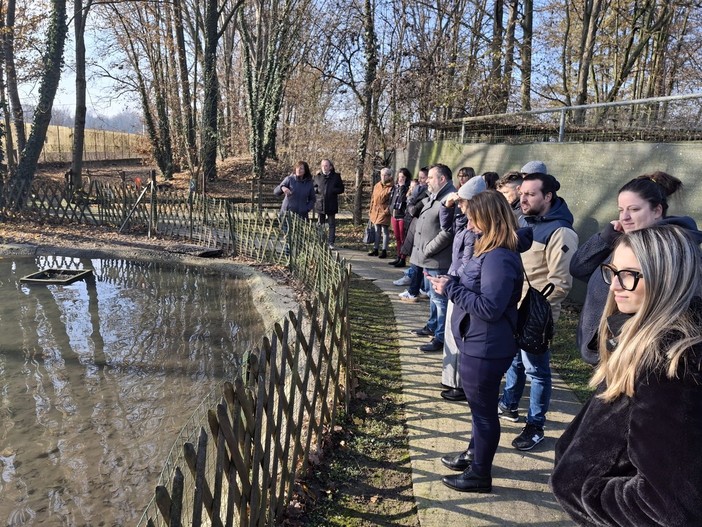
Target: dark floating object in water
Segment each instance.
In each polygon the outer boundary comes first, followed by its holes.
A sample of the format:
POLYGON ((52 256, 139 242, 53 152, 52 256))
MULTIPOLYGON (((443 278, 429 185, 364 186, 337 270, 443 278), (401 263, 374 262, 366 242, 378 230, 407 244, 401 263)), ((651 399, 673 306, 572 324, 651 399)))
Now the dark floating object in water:
POLYGON ((60 284, 67 285, 79 280, 85 279, 93 273, 92 269, 73 270, 67 269, 46 269, 20 278, 20 282, 27 283, 60 284))
POLYGON ((210 258, 222 256, 224 250, 213 248, 207 248, 195 245, 182 244, 167 248, 168 252, 193 256, 206 258, 210 258))

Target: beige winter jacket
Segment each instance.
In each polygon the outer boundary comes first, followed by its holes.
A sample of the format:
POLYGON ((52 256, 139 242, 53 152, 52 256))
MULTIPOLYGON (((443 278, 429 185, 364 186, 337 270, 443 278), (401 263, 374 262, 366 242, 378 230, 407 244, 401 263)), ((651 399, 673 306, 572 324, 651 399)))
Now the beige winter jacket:
MULTIPOLYGON (((572 277, 569 270, 570 262, 578 247, 578 235, 573 229, 566 227, 560 227, 551 234, 547 244, 534 240, 530 249, 522 254, 523 266, 531 284, 535 289, 542 290, 550 282, 556 287, 548 298, 551 305, 554 323, 558 320, 561 309, 561 304, 568 294, 572 286, 572 277)), ((528 285, 525 280, 524 285, 524 293, 526 293, 528 285)))

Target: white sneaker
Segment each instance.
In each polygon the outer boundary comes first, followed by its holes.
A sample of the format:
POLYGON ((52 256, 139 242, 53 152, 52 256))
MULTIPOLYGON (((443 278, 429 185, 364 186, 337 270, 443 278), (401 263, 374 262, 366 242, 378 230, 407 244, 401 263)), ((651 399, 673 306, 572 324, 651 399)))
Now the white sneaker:
POLYGON ((407 275, 403 275, 400 279, 393 281, 393 285, 398 286, 405 286, 410 284, 411 280, 407 275))
POLYGON ((335 250, 335 245, 333 244, 329 244, 328 246, 330 250, 335 250))
POLYGON ((420 297, 429 298, 430 294, 429 292, 424 290, 420 288, 419 293, 419 295, 420 297))
POLYGON ((418 300, 418 296, 412 295, 410 294, 408 290, 403 291, 405 292, 398 294, 399 298, 401 301, 410 302, 417 302, 418 300))

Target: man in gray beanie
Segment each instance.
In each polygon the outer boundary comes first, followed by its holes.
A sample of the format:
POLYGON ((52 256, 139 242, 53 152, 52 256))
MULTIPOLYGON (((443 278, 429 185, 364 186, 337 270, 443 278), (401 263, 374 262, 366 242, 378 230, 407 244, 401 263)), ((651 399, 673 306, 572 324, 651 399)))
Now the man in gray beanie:
MULTIPOLYGON (((572 285, 572 277, 569 272, 570 262, 578 246, 578 237, 573 228, 573 217, 564 199, 557 195, 560 185, 555 177, 547 173, 545 165, 539 161, 532 161, 523 166, 521 171, 538 170, 524 175, 520 190, 520 202, 523 215, 519 220, 519 227, 531 227, 533 234, 533 242, 531 248, 521 254, 524 270, 529 282, 524 282, 525 290, 529 283, 538 290, 542 290, 550 283, 555 287, 548 299, 552 309, 553 321, 557 322, 561 309, 561 303, 568 294, 572 285)), ((527 377, 530 381, 529 408, 524 429, 511 443, 516 449, 524 451, 530 450, 544 439, 544 426, 550 402, 552 387, 549 351, 541 355, 534 355, 521 350, 516 356, 505 377, 505 387, 498 405, 498 412, 501 418, 515 422, 519 421, 518 409, 527 377)))
POLYGON ((538 173, 545 174, 549 174, 546 165, 541 161, 537 160, 533 160, 528 162, 521 168, 520 172, 524 175, 529 175, 538 173))

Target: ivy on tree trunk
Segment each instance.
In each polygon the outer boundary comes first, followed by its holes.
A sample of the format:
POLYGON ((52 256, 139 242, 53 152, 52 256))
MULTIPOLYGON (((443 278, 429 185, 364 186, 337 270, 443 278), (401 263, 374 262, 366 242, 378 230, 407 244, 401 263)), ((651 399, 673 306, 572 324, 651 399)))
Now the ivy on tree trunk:
POLYGON ((35 111, 31 131, 25 148, 21 155, 17 170, 10 182, 11 190, 11 206, 17 210, 21 209, 27 197, 44 143, 51 118, 53 103, 60 79, 67 29, 66 0, 52 0, 46 44, 46 51, 43 57, 43 71, 40 79, 39 98, 35 111))

